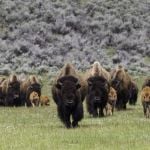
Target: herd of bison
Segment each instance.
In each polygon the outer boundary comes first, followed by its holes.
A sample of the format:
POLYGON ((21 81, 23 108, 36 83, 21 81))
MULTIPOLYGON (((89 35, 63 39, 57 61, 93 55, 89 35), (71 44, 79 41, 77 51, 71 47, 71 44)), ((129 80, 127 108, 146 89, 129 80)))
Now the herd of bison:
MULTIPOLYGON (((57 110, 59 118, 64 124, 67 128, 76 127, 78 126, 78 123, 83 117, 84 112, 83 107, 83 102, 86 98, 86 104, 88 113, 94 117, 102 117, 106 115, 113 115, 114 109, 119 110, 125 110, 128 101, 130 105, 135 105, 137 101, 138 95, 138 88, 136 83, 129 74, 127 70, 123 66, 119 65, 114 69, 109 72, 104 68, 102 67, 100 63, 96 61, 93 64, 89 70, 88 70, 81 76, 78 72, 74 67, 74 66, 68 63, 63 67, 58 75, 55 79, 52 86, 52 95, 53 99, 57 106, 57 110)), ((11 75, 7 78, 1 78, 0 83, 0 106, 21 106, 32 107, 45 105, 49 105, 49 97, 41 95, 41 84, 36 76, 31 76, 27 78, 23 79, 18 78, 17 75, 11 75)), ((150 77, 147 77, 142 86, 140 94, 142 104, 145 117, 148 118, 150 117, 150 77)))

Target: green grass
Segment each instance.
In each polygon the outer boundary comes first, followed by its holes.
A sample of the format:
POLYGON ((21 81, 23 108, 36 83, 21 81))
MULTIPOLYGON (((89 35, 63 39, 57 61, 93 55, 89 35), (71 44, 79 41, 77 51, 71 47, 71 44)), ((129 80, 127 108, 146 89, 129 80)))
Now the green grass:
MULTIPOLYGON (((85 115, 83 120, 79 123, 81 127, 74 129, 66 129, 57 117, 56 106, 51 99, 51 104, 49 107, 31 108, 23 108, 25 107, 18 108, 0 108, 1 115, 0 116, 0 136, 1 134, 0 143, 0 150, 67 150, 65 149, 72 150, 129 150, 146 150, 150 149, 150 119, 146 119, 143 115, 142 108, 139 98, 137 106, 128 106, 128 110, 124 111, 115 112, 113 116, 103 118, 99 118, 95 119, 90 117, 89 116, 85 108, 85 115)), ((50 90, 49 82, 47 82, 47 77, 43 81, 44 84, 43 91, 44 94, 51 95, 50 90)), ((138 79, 139 85, 141 85, 142 81, 138 79)))

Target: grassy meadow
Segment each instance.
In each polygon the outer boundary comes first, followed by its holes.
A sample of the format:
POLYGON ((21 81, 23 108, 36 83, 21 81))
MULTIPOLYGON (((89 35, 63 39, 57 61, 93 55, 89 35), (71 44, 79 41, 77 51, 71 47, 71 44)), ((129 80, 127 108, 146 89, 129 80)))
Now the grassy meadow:
MULTIPOLYGON (((46 107, 32 108, 19 107, 21 108, 7 108, 1 107, 0 110, 0 150, 67 150, 101 150, 99 149, 106 150, 150 150, 150 119, 144 118, 141 104, 139 98, 137 106, 128 106, 128 110, 124 111, 115 112, 113 116, 103 118, 99 118, 95 119, 90 117, 85 108, 84 119, 79 123, 80 127, 75 129, 66 129, 57 117, 56 106, 52 100, 50 106, 46 107)), ((43 90, 43 94, 49 95, 51 98, 51 92, 49 83, 48 78, 44 78, 43 83, 44 83, 43 90)), ((143 77, 136 78, 138 84, 140 88, 143 81, 143 77)))

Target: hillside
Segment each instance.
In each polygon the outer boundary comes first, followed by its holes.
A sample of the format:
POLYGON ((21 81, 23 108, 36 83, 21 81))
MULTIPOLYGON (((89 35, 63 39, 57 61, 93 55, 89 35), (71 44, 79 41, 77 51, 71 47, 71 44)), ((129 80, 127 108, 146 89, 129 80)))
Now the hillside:
POLYGON ((150 71, 150 0, 116 0, 112 1, 106 0, 77 0, 73 1, 69 0, 6 0, 4 1, 0 1, 0 73, 7 73, 12 71, 21 72, 34 72, 32 71, 40 72, 55 71, 59 68, 66 62, 72 62, 78 68, 84 70, 87 68, 96 60, 100 61, 107 68, 113 67, 118 63, 124 64, 131 72, 138 73, 145 73, 150 71))

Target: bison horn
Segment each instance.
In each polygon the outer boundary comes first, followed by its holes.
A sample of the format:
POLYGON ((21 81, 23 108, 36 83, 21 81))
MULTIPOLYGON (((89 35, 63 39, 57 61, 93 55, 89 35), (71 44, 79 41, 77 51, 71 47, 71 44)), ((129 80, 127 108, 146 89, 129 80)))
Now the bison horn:
POLYGON ((81 86, 79 82, 76 83, 76 87, 77 89, 81 88, 81 86))
POLYGON ((62 82, 58 81, 56 85, 56 88, 61 89, 62 85, 63 85, 62 82))

